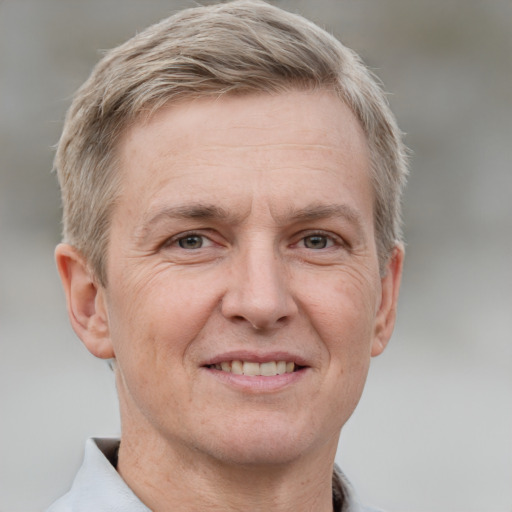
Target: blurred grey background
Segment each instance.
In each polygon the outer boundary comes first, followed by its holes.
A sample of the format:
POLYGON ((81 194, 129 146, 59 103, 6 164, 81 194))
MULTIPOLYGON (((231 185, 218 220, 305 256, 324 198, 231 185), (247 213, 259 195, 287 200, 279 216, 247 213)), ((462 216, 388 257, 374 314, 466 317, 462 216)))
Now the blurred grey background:
MULTIPOLYGON (((512 137, 512 1, 491 0, 275 0, 277 4, 315 20, 361 54, 391 92, 389 99, 414 153, 405 204, 407 259, 396 334, 385 354, 374 360, 362 402, 342 434, 338 460, 365 500, 395 512, 512 511, 512 137)), ((68 325, 64 301, 53 260, 53 247, 59 240, 59 196, 55 177, 50 173, 53 151, 72 92, 84 81, 102 49, 113 47, 155 21, 195 2, 183 0, 2 0, 0 10, 0 511, 27 512, 41 510, 67 489, 81 460, 84 440, 91 435, 115 435, 119 430, 113 377, 105 364, 89 356, 68 325)))

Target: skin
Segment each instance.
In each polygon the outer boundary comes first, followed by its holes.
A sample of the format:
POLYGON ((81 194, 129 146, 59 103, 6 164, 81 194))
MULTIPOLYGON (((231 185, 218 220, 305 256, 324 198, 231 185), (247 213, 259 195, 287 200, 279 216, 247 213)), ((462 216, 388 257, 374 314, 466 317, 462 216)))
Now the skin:
POLYGON ((117 359, 116 374, 122 421, 122 435, 118 471, 151 510, 200 510, 331 510, 331 473, 340 432, 362 394, 370 359, 384 350, 393 329, 404 250, 398 245, 390 256, 384 277, 379 274, 373 215, 373 194, 369 177, 369 155, 364 134, 350 110, 331 93, 294 91, 284 94, 204 99, 166 108, 129 128, 118 146, 124 185, 113 215, 107 261, 108 286, 102 288, 79 253, 70 245, 60 244, 55 254, 67 297, 69 316, 76 332, 94 356, 117 359), (208 366, 232 358, 253 361, 292 360, 301 368, 294 373, 269 377, 235 376, 208 366))

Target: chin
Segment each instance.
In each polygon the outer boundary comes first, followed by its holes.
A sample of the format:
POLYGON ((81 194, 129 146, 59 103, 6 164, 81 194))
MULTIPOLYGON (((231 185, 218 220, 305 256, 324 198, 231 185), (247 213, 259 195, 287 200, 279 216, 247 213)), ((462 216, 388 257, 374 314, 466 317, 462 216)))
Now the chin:
POLYGON ((292 463, 300 458, 303 453, 296 445, 290 446, 289 443, 280 443, 275 440, 262 440, 257 443, 249 443, 242 445, 234 443, 226 450, 221 448, 213 455, 216 459, 226 464, 240 466, 252 467, 265 466, 278 466, 292 463))
POLYGON ((210 453, 214 458, 227 464, 250 466, 273 465, 288 464, 298 460, 318 444, 310 429, 294 428, 288 423, 256 422, 251 425, 230 425, 217 436, 212 432, 210 439, 217 441, 209 444, 210 453))

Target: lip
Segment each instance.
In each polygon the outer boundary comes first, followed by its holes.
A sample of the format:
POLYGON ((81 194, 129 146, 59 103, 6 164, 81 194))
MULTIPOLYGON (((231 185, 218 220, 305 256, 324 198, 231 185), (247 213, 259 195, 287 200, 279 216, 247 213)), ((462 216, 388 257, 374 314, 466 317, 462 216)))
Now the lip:
POLYGON ((201 365, 201 369, 210 377, 232 389, 245 393, 252 394, 262 394, 279 392, 300 381, 309 373, 310 367, 304 357, 284 351, 264 352, 266 353, 244 350, 223 352, 205 360, 201 365), (211 368, 212 365, 219 364, 226 361, 232 361, 235 360, 248 361, 262 363, 273 361, 281 361, 294 362, 299 369, 291 373, 286 373, 273 376, 252 376, 236 374, 211 368))
POLYGON ((310 366, 304 357, 284 351, 266 352, 260 352, 244 350, 240 350, 236 351, 230 351, 218 354, 200 363, 200 366, 206 366, 218 364, 227 361, 231 361, 235 360, 255 362, 259 364, 274 361, 280 361, 293 362, 300 367, 308 367, 310 366))
POLYGON ((207 373, 208 376, 227 386, 232 389, 246 393, 253 394, 258 394, 276 392, 284 390, 290 386, 302 380, 309 371, 309 367, 304 367, 292 373, 288 373, 272 376, 252 376, 235 374, 212 368, 202 367, 201 370, 207 373))

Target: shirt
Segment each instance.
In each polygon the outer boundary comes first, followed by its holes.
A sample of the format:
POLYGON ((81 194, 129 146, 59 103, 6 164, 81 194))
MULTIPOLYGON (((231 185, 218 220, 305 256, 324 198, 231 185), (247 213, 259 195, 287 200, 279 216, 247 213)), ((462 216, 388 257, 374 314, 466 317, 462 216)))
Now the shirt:
MULTIPOLYGON (((83 463, 76 476, 69 492, 54 503, 46 512, 152 512, 139 499, 128 486, 116 470, 118 452, 120 441, 116 439, 97 439, 88 439, 86 443, 83 463)), ((336 467, 333 476, 333 506, 335 512, 379 512, 378 510, 362 506, 357 499, 352 487, 341 471, 336 467)))

